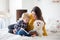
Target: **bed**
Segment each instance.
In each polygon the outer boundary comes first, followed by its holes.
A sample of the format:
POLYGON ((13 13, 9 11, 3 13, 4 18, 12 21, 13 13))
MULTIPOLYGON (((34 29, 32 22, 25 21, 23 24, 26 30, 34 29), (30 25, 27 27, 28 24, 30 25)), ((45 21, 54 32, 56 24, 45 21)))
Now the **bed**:
POLYGON ((0 40, 60 40, 60 33, 54 33, 48 32, 51 33, 47 36, 37 37, 30 37, 17 35, 8 33, 8 29, 6 28, 4 29, 0 29, 0 40))
POLYGON ((42 38, 38 37, 29 37, 23 36, 23 37, 19 35, 16 35, 8 33, 8 31, 4 31, 8 29, 1 29, 0 32, 0 40, 38 40, 42 38))
MULTIPOLYGON (((7 26, 4 29, 2 24, 2 27, 0 28, 0 40, 60 40, 60 32, 56 32, 56 30, 55 29, 53 30, 53 28, 50 29, 49 27, 53 27, 50 25, 50 22, 51 20, 47 23, 47 26, 49 26, 47 29, 48 36, 42 36, 42 37, 27 37, 27 36, 24 36, 23 37, 19 35, 10 34, 10 33, 8 33, 8 29, 7 26), (49 28, 50 30, 48 30, 49 28), (51 31, 50 31, 51 30, 51 31)), ((53 24, 52 25, 56 25, 52 22, 53 24)), ((0 16, 0 18, 3 18, 0 16)), ((7 23, 8 25, 9 23, 7 23)), ((3 19, 5 16, 4 16, 3 19)), ((4 24, 5 25, 6 23, 4 24)), ((58 31, 60 31, 58 30, 58 31)), ((6 21, 7 22, 7 21, 6 21)), ((60 25, 60 24, 59 25, 60 25)))

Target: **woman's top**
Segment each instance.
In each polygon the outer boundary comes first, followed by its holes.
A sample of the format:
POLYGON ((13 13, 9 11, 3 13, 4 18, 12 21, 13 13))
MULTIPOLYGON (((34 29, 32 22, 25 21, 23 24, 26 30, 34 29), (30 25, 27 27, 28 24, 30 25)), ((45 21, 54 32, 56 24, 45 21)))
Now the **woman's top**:
MULTIPOLYGON (((33 30, 34 26, 33 25, 34 21, 35 21, 32 15, 33 14, 29 14, 30 16, 30 20, 28 24, 28 28, 27 26, 26 30, 29 31, 33 30)), ((43 36, 47 36, 47 33, 45 27, 45 23, 42 31, 43 31, 43 36)))

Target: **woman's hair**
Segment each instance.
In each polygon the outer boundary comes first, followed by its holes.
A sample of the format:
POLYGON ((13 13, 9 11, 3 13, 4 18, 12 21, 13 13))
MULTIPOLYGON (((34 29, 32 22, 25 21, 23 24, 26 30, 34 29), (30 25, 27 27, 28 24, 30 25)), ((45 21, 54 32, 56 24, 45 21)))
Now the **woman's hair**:
POLYGON ((45 23, 43 18, 42 15, 41 9, 39 7, 35 6, 32 10, 31 12, 34 11, 37 17, 37 19, 41 20, 45 23))

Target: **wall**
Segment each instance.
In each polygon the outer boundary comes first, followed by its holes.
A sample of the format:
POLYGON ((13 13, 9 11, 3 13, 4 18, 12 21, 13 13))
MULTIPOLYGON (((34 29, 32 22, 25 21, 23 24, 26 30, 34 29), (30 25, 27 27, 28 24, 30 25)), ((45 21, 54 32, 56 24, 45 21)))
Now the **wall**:
POLYGON ((59 16, 60 18, 60 10, 59 12, 60 8, 60 3, 53 3, 52 0, 44 0, 46 1, 42 0, 41 5, 42 10, 44 18, 46 21, 50 19, 59 19, 60 20, 59 16))
POLYGON ((8 0, 0 0, 0 11, 8 12, 8 6, 9 8, 8 4, 9 6, 8 0))
POLYGON ((28 9, 29 14, 30 13, 32 8, 35 6, 39 6, 41 8, 44 19, 47 24, 47 26, 49 22, 53 20, 60 20, 60 3, 55 3, 51 2, 54 0, 22 0, 22 8, 24 8, 28 9))
POLYGON ((40 1, 34 0, 22 0, 22 8, 24 9, 28 9, 29 14, 34 6, 39 6, 40 4, 39 5, 40 1))
POLYGON ((29 10, 28 12, 30 12, 33 7, 35 6, 39 6, 41 8, 43 15, 44 19, 53 18, 55 19, 59 19, 60 15, 59 16, 60 10, 59 12, 60 8, 60 3, 52 3, 52 0, 22 0, 22 8, 25 8, 29 10), (49 18, 47 18, 47 17, 48 17, 49 18))
POLYGON ((0 11, 3 11, 8 12, 9 11, 11 16, 10 24, 11 22, 11 24, 16 22, 16 10, 19 9, 28 9, 29 14, 34 6, 39 6, 41 8, 44 19, 46 22, 47 24, 49 20, 50 21, 51 18, 52 20, 56 19, 54 20, 60 19, 59 16, 60 18, 60 10, 59 12, 60 8, 60 3, 54 3, 50 2, 53 0, 17 0, 19 1, 15 0, 8 0, 10 1, 6 0, 0 0, 0 11), (8 2, 9 2, 9 3, 8 4, 8 2), (10 9, 11 10, 9 10, 9 9, 10 9))
POLYGON ((9 10, 11 17, 10 24, 12 24, 16 22, 16 11, 17 9, 21 9, 22 7, 22 0, 9 0, 9 9, 11 10, 9 10))

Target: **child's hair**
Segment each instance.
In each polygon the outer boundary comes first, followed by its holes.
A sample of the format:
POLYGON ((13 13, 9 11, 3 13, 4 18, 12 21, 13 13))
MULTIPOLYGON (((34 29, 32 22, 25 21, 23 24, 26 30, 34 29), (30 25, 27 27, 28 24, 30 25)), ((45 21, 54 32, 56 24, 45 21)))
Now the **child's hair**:
POLYGON ((22 16, 23 20, 25 18, 30 18, 29 14, 27 13, 23 13, 22 16))

